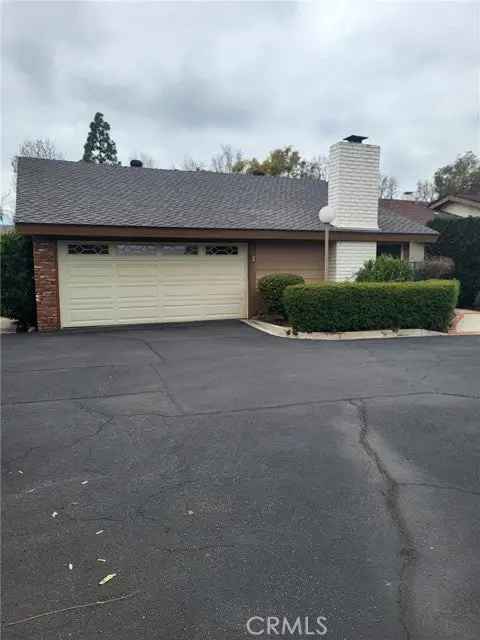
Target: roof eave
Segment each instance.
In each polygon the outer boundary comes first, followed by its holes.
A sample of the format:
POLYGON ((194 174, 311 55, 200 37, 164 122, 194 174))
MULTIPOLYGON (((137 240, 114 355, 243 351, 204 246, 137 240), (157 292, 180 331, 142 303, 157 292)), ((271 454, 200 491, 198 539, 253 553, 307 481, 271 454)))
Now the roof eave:
POLYGON ((435 201, 430 204, 430 208, 434 210, 441 206, 447 202, 452 202, 480 208, 480 202, 476 200, 463 197, 459 196, 446 196, 443 198, 435 201))
MULTIPOLYGON (((318 240, 324 238, 324 230, 303 230, 235 229, 145 227, 98 225, 45 224, 17 222, 15 226, 16 230, 23 235, 30 236, 43 236, 59 238, 77 237, 130 238, 141 238, 207 240, 270 240, 281 239, 304 240, 318 240)), ((406 232, 386 232, 379 230, 369 230, 331 229, 331 239, 360 240, 406 241, 433 242, 437 239, 438 233, 434 231, 430 233, 406 232)))

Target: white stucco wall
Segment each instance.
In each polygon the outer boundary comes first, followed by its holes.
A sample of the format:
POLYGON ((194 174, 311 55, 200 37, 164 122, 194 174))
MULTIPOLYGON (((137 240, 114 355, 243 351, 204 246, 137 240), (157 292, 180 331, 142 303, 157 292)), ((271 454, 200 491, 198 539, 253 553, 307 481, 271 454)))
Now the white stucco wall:
POLYGON ((332 244, 330 244, 329 251, 328 274, 328 280, 334 282, 336 278, 336 246, 337 242, 332 244))
POLYGON ((354 280, 357 272, 363 265, 366 260, 376 258, 376 242, 355 242, 341 241, 336 243, 335 256, 334 264, 332 260, 332 280, 339 282, 339 281, 354 280))
POLYGON ((449 202, 442 206, 441 210, 462 217, 466 217, 470 216, 475 217, 480 217, 480 208, 461 203, 453 202, 449 202))
POLYGON ((329 164, 329 180, 328 203, 335 211, 336 217, 333 226, 343 228, 378 229, 378 219, 379 175, 380 146, 340 141, 330 147, 329 164))
POLYGON ((424 260, 425 254, 425 245, 421 243, 409 242, 409 261, 414 262, 420 262, 424 260))

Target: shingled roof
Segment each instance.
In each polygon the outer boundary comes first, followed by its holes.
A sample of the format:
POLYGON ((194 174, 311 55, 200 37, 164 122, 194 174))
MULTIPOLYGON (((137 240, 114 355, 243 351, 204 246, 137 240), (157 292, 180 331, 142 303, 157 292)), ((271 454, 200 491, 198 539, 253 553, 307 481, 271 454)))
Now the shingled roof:
MULTIPOLYGON (((319 231, 324 228, 318 219, 318 210, 328 202, 328 183, 324 181, 238 174, 229 174, 112 166, 78 162, 20 158, 18 163, 16 223, 174 228, 280 230, 287 231, 319 231)), ((379 226, 382 233, 416 234, 435 234, 432 230, 417 222, 401 216, 379 201, 379 226)))

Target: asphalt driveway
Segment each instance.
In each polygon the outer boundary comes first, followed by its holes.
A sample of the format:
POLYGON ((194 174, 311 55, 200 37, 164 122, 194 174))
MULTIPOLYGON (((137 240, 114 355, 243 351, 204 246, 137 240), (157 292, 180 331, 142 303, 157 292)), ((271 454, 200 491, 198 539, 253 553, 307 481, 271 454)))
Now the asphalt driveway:
POLYGON ((279 631, 274 618, 301 619, 305 638, 305 616, 314 630, 317 616, 325 616, 326 638, 334 640, 478 640, 480 632, 480 336, 331 343, 285 340, 260 333, 240 323, 229 322, 142 329, 43 335, 8 335, 3 337, 3 631, 5 640, 116 639, 249 639, 246 624, 261 637, 268 637, 266 617, 271 616, 270 638, 279 631), (107 574, 117 574, 102 586, 98 584, 107 574))

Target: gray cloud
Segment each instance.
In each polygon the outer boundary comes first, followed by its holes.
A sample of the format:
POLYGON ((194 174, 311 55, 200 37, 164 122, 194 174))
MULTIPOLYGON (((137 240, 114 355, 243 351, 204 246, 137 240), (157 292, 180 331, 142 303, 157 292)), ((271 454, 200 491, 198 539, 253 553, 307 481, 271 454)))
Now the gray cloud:
POLYGON ((10 158, 25 138, 50 137, 70 160, 79 159, 92 115, 98 110, 104 112, 124 163, 134 150, 152 155, 160 166, 169 167, 189 155, 207 162, 223 143, 229 143, 259 157, 278 145, 292 144, 308 155, 326 153, 329 145, 350 132, 361 133, 382 146, 382 169, 398 177, 405 190, 469 148, 479 153, 478 4, 435 2, 305 3, 273 2, 153 2, 36 2, 11 2, 3 5, 3 75, 4 81, 2 175, 6 180, 10 158))

